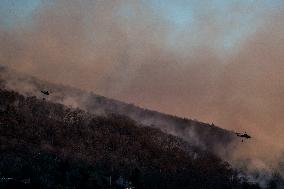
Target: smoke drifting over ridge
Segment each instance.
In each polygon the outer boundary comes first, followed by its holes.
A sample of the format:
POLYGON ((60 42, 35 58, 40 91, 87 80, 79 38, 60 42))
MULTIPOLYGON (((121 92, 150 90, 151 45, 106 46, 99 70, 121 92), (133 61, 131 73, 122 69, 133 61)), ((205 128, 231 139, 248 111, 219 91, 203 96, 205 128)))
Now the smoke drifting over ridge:
POLYGON ((0 63, 52 82, 62 83, 93 91, 106 96, 115 98, 167 113, 194 118, 204 121, 218 123, 222 128, 249 132, 254 138, 245 148, 238 151, 236 158, 240 156, 257 157, 270 161, 278 158, 284 150, 284 131, 283 127, 284 117, 284 41, 283 6, 267 11, 263 10, 257 11, 255 6, 244 7, 240 4, 234 3, 228 10, 232 14, 250 16, 249 12, 256 12, 251 24, 253 29, 236 41, 233 47, 227 48, 223 46, 224 35, 233 29, 238 30, 241 24, 232 17, 221 19, 214 8, 206 9, 206 5, 199 5, 202 10, 194 15, 195 20, 180 29, 173 21, 162 16, 158 13, 145 1, 135 1, 125 0, 119 1, 60 0, 56 1, 44 1, 33 13, 29 23, 19 23, 15 27, 0 27, 0 63), (267 145, 259 149, 263 144, 267 145))

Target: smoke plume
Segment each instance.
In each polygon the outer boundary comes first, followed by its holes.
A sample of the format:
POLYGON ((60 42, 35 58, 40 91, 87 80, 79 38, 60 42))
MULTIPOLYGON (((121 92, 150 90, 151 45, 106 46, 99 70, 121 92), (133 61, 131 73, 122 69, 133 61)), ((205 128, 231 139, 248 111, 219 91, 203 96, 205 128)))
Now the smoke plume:
POLYGON ((257 11, 255 6, 243 7, 239 4, 234 3, 229 9, 230 15, 239 14, 249 17, 251 12, 256 12, 251 22, 253 30, 242 36, 236 41, 232 47, 224 47, 220 41, 224 41, 224 35, 233 29, 238 30, 238 23, 233 16, 228 20, 219 18, 217 12, 201 3, 200 12, 193 14, 194 22, 181 28, 176 28, 176 23, 159 14, 145 1, 120 0, 122 1, 58 0, 54 1, 43 1, 40 5, 32 14, 30 23, 19 23, 12 27, 0 27, 0 63, 15 69, 51 82, 66 84, 103 95, 175 115, 193 118, 207 122, 213 122, 221 127, 235 131, 248 132, 253 138, 243 143, 229 158, 235 160, 252 158, 254 163, 256 168, 271 167, 278 167, 278 161, 284 153, 284 131, 283 127, 284 119, 284 41, 283 6, 267 11, 263 10, 257 11))

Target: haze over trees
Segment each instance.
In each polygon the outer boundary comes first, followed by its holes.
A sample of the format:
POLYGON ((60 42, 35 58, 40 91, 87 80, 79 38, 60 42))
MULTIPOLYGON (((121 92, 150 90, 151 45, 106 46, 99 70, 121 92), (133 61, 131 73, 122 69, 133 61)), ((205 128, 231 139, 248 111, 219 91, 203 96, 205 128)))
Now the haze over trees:
POLYGON ((72 109, 60 104, 53 103, 34 97, 25 97, 15 92, 0 89, 0 133, 1 145, 0 162, 1 178, 13 178, 13 182, 1 180, 1 186, 25 187, 46 188, 119 188, 116 181, 121 177, 138 188, 239 188, 245 186, 253 188, 258 187, 248 183, 238 177, 238 172, 231 168, 231 166, 210 152, 202 150, 190 144, 179 138, 164 133, 157 129, 146 127, 125 116, 114 114, 109 114, 105 116, 97 116, 78 109, 72 109), (110 176, 113 181, 112 187, 108 185, 110 176), (21 181, 29 179, 29 183, 25 184, 21 181))

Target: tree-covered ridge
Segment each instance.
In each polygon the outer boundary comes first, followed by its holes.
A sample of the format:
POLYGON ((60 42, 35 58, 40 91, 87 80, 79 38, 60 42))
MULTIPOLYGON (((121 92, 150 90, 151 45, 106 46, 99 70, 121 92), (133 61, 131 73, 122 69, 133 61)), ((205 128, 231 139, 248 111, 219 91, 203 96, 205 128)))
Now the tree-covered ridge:
POLYGON ((197 148, 176 137, 164 133, 157 129, 146 127, 125 116, 114 114, 108 114, 104 116, 96 116, 78 109, 71 109, 60 104, 53 103, 33 97, 25 97, 17 93, 0 89, 0 178, 0 187, 22 188, 24 187, 31 188, 116 188, 123 187, 120 181, 130 182, 137 188, 231 188, 258 187, 241 181, 230 165, 211 153, 197 148))
POLYGON ((202 149, 209 150, 215 154, 223 156, 230 151, 228 149, 234 148, 239 141, 234 132, 223 129, 213 123, 204 123, 194 119, 183 118, 143 108, 136 106, 137 105, 127 103, 99 95, 92 92, 88 92, 72 87, 59 84, 56 84, 41 80, 37 78, 5 68, 0 69, 0 87, 18 92, 26 96, 35 96, 38 98, 47 97, 48 101, 82 109, 90 113, 98 115, 113 114, 117 114, 129 117, 130 118, 140 124, 154 128, 158 128, 164 132, 178 137, 202 149), (41 90, 47 90, 52 94, 48 96, 42 95, 41 90))

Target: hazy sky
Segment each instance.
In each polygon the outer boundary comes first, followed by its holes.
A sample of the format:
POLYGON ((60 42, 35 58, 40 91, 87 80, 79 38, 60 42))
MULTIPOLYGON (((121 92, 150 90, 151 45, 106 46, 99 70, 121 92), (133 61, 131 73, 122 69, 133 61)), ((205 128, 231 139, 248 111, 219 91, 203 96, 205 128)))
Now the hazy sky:
POLYGON ((106 96, 137 104, 144 107, 181 116, 198 119, 207 122, 213 122, 224 128, 249 132, 266 141, 270 148, 283 149, 284 145, 284 100, 284 0, 245 0, 241 1, 215 0, 210 1, 190 0, 85 0, 0 0, 0 63, 53 82, 58 82, 93 91, 106 96))
MULTIPOLYGON (((218 27, 221 36, 217 43, 211 45, 216 45, 216 48, 226 49, 235 47, 241 41, 249 35, 257 30, 257 27, 262 24, 262 19, 269 13, 281 10, 284 5, 284 1, 280 0, 231 0, 233 1, 221 0, 204 1, 194 0, 180 0, 176 1, 170 0, 152 0, 126 1, 110 0, 104 2, 123 2, 112 10, 125 19, 134 19, 138 14, 135 9, 135 4, 143 4, 153 15, 152 19, 164 19, 172 25, 169 32, 168 41, 172 48, 177 48, 176 41, 181 32, 192 30, 198 25, 200 20, 203 17, 212 16, 212 23, 218 27)), ((51 0, 1 0, 0 8, 1 16, 1 27, 16 27, 20 23, 32 24, 33 14, 42 6, 48 4, 52 6, 58 2, 51 0)), ((84 7, 78 7, 79 11, 84 11, 84 7)), ((80 0, 77 2, 85 3, 85 0, 80 0)), ((89 0, 89 2, 94 2, 97 0, 89 0)), ((199 34, 195 33, 197 39, 199 34)), ((203 45, 196 42, 196 45, 203 45)))

